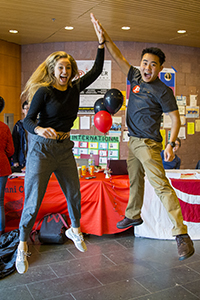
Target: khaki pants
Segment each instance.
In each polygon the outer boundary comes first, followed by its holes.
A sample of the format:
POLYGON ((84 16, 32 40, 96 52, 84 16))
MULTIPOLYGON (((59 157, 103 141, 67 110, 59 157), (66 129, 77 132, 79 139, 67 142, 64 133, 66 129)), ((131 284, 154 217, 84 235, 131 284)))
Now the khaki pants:
POLYGON ((153 187, 157 195, 160 199, 164 206, 173 225, 172 234, 174 236, 187 233, 187 226, 183 224, 183 219, 180 204, 178 199, 165 174, 160 153, 162 149, 162 144, 153 140, 149 139, 130 137, 129 150, 129 154, 127 162, 129 176, 130 182, 130 194, 128 203, 125 214, 127 218, 134 219, 140 218, 141 209, 143 204, 144 188, 144 177, 146 173, 148 179, 150 183, 153 187))

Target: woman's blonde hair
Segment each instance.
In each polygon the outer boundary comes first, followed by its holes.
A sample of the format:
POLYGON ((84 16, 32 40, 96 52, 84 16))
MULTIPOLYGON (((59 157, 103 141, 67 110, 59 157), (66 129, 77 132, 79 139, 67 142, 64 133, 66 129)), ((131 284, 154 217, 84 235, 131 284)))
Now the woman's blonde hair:
POLYGON ((63 51, 58 51, 49 55, 43 63, 41 63, 31 76, 27 82, 23 91, 21 95, 22 96, 26 95, 26 98, 28 101, 30 103, 35 93, 40 87, 53 85, 55 82, 54 69, 56 64, 58 60, 62 58, 66 58, 70 61, 72 69, 72 72, 71 77, 69 80, 69 85, 71 86, 72 79, 76 76, 78 76, 78 68, 76 62, 72 56, 63 51))

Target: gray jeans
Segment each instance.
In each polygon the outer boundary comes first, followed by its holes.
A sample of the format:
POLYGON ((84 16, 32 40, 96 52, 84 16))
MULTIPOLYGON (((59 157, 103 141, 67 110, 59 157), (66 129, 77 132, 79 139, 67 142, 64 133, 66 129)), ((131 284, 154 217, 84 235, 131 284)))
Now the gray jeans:
POLYGON ((24 206, 19 226, 20 232, 20 241, 27 241, 28 238, 36 219, 37 214, 42 202, 51 174, 54 172, 67 201, 69 215, 71 220, 71 225, 76 228, 80 226, 81 211, 80 213, 81 205, 81 199, 80 186, 76 164, 72 151, 74 143, 69 139, 65 139, 63 142, 59 143, 55 140, 51 139, 47 139, 33 134, 29 146, 27 158, 25 180, 25 197, 24 206))

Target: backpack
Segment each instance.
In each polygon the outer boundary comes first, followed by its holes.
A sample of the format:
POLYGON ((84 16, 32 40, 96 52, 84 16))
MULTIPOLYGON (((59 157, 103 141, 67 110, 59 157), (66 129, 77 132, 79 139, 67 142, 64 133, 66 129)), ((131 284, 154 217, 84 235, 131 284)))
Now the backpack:
POLYGON ((15 262, 17 253, 17 249, 19 242, 19 230, 17 229, 3 234, 2 234, 0 238, 0 279, 1 279, 15 271, 15 262))
POLYGON ((66 229, 69 228, 69 227, 66 216, 64 214, 56 213, 51 213, 46 215, 38 222, 38 223, 35 229, 31 232, 30 237, 33 243, 35 243, 36 239, 35 238, 37 237, 40 243, 45 244, 62 244, 66 242, 67 238, 65 234, 66 229), (41 223, 41 227, 39 231, 38 228, 40 225, 41 223))

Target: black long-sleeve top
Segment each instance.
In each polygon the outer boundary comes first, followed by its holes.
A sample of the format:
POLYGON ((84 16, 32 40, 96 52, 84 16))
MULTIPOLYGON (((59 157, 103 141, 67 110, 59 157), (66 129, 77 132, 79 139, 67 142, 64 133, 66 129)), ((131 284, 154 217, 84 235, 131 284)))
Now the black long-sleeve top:
POLYGON ((92 83, 96 80, 101 73, 103 68, 104 56, 104 49, 98 49, 96 59, 92 68, 92 69, 79 79, 73 81, 71 88, 69 85, 66 91, 61 91, 57 89, 52 86, 39 88, 33 97, 28 113, 24 121, 24 128, 31 133, 35 134, 34 130, 36 126, 40 126, 45 128, 50 127, 58 131, 69 132, 72 127, 75 120, 77 116, 79 105, 79 100, 80 92, 82 91, 92 83), (37 117, 39 113, 38 123, 36 123, 37 117))

